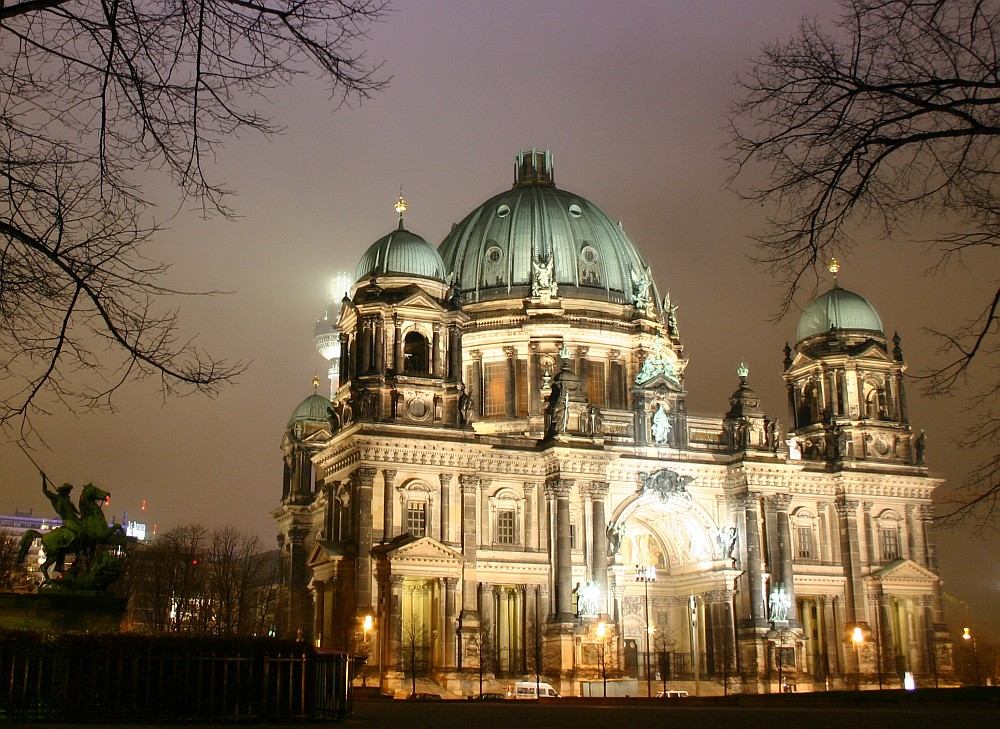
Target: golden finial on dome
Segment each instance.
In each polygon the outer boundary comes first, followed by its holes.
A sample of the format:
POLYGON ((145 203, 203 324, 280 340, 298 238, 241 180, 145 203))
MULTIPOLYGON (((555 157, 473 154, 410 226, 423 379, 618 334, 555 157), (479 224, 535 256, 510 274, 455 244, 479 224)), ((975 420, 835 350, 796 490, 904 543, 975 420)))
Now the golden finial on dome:
POLYGON ((394 206, 395 211, 398 213, 400 226, 401 228, 402 226, 404 214, 408 208, 408 206, 402 194, 402 185, 401 187, 399 196, 394 206))
POLYGON ((312 380, 312 383, 314 390, 318 390, 319 385, 320 386, 321 382, 320 378, 317 376, 315 374, 312 380))
POLYGON ((836 258, 831 257, 830 262, 828 266, 828 270, 833 274, 835 280, 840 269, 840 265, 836 258))

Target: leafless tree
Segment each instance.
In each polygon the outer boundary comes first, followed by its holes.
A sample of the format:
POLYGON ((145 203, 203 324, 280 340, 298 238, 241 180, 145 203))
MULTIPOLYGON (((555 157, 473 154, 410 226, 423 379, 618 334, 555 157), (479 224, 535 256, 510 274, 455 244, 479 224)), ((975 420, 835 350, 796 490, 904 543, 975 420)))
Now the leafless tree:
POLYGON ((142 248, 159 229, 140 184, 163 176, 176 186, 182 207, 193 204, 207 214, 229 214, 226 184, 207 175, 221 144, 247 132, 273 133, 279 128, 257 108, 269 92, 306 74, 322 77, 335 104, 366 98, 384 84, 355 48, 371 23, 381 18, 386 0, 199 0, 150 3, 128 0, 13 0, 0 5, 0 277, 0 428, 23 440, 33 433, 32 416, 59 407, 80 410, 113 407, 113 395, 125 382, 157 377, 163 393, 199 391, 210 394, 242 372, 243 365, 214 359, 179 330, 177 312, 162 300, 178 292, 163 285, 164 264, 147 259, 142 248))
POLYGON ((0 592, 17 592, 26 590, 28 586, 36 584, 27 573, 23 565, 17 565, 17 555, 20 541, 7 529, 0 529, 0 592))
MULTIPOLYGON (((924 242, 930 272, 941 272, 964 255, 995 269, 1000 236, 1000 204, 997 193, 1000 156, 1000 16, 995 0, 841 0, 842 13, 829 30, 813 20, 805 19, 791 41, 767 45, 739 81, 744 94, 731 113, 731 161, 736 165, 731 185, 750 200, 775 204, 767 229, 759 238, 758 259, 785 282, 784 312, 801 289, 810 287, 813 272, 836 252, 852 248, 851 233, 876 224, 884 235, 909 232, 908 223, 937 219, 948 231, 924 242)), ((949 331, 931 331, 941 340, 942 363, 922 377, 931 395, 952 393, 978 375, 987 383, 974 394, 972 421, 960 445, 982 449, 986 459, 969 474, 965 493, 944 518, 954 520, 973 515, 990 524, 1000 505, 1000 389, 996 372, 1000 333, 1000 286, 984 300, 973 304, 966 319, 949 331)))
POLYGON ((427 675, 430 665, 430 638, 427 628, 419 620, 412 618, 405 621, 402 627, 402 631, 400 651, 400 669, 405 676, 409 676, 411 681, 411 694, 416 693, 418 677, 427 675))
POLYGON ((185 631, 202 632, 209 623, 206 606, 207 599, 203 558, 207 541, 207 530, 201 524, 176 527, 157 537, 152 544, 138 547, 132 553, 132 567, 135 571, 135 582, 129 605, 132 622, 153 633, 179 632, 185 631))

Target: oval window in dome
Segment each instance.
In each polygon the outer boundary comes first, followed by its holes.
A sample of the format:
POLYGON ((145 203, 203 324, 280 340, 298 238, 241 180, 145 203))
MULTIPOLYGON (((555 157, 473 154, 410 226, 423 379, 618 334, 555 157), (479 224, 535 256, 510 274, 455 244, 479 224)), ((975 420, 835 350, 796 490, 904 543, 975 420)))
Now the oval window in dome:
POLYGON ((503 259, 503 251, 498 245, 492 245, 487 248, 485 252, 485 257, 488 262, 492 264, 497 264, 503 259))
POLYGON ((574 218, 578 218, 582 216, 582 209, 578 204, 574 203, 569 206, 568 210, 570 215, 574 218))
POLYGON ((501 218, 507 217, 510 213, 510 209, 508 205, 502 203, 497 209, 497 216, 501 218))
POLYGON ((583 263, 588 264, 592 264, 597 262, 599 258, 599 254, 596 248, 589 244, 583 246, 580 252, 580 257, 583 263))

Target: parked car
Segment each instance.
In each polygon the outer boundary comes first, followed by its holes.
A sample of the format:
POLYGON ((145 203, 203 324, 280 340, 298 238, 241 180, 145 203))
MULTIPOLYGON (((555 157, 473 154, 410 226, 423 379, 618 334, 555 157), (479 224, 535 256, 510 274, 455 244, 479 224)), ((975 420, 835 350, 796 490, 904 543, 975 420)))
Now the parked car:
POLYGON ((478 695, 470 695, 466 697, 469 700, 485 701, 490 702, 501 701, 505 701, 507 697, 503 693, 485 692, 478 695))
POLYGON ((660 691, 657 695, 657 698, 681 698, 688 697, 689 693, 684 690, 668 690, 664 691, 660 691))
POLYGON ((429 701, 442 700, 442 696, 435 693, 423 692, 411 693, 407 698, 407 700, 420 701, 429 701))

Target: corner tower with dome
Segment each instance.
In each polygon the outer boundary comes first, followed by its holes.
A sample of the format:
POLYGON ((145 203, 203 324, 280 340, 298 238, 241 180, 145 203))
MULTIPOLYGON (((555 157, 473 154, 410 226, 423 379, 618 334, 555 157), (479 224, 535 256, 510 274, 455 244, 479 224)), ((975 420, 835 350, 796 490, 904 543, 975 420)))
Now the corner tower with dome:
POLYGON ((587 692, 602 659, 622 675, 622 692, 642 696, 665 683, 707 693, 775 691, 779 679, 801 690, 851 685, 860 672, 898 685, 897 674, 948 677, 952 672, 931 529, 931 493, 938 484, 924 466, 922 436, 907 421, 899 338, 890 351, 880 319, 867 300, 836 285, 805 308, 782 374, 788 387, 788 430, 754 391, 741 364, 725 416, 704 416, 687 412, 684 350, 674 305, 622 228, 586 198, 556 187, 551 154, 533 150, 516 155, 513 188, 491 197, 460 220, 437 249, 405 226, 405 201, 397 200, 398 225, 364 252, 337 322, 328 323, 339 342, 339 379, 329 400, 314 393, 295 410, 282 441, 286 476, 276 518, 284 562, 286 631, 329 649, 366 653, 368 677, 386 692, 408 693, 413 674, 453 695, 477 693, 481 674, 494 690, 538 676, 571 696, 587 692))

